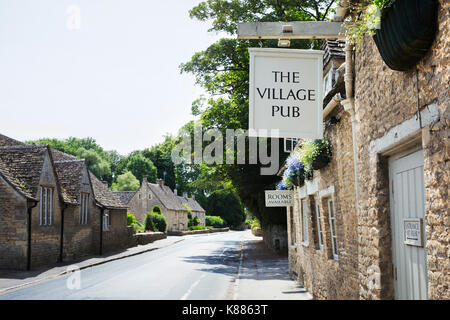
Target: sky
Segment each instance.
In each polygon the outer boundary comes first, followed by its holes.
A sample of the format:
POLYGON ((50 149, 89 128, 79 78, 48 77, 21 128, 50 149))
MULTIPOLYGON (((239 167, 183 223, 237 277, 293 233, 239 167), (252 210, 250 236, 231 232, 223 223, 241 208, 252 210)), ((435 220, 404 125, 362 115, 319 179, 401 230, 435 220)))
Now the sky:
POLYGON ((210 23, 190 19, 188 11, 202 0, 0 0, 0 133, 22 141, 43 138, 93 137, 105 150, 115 150, 124 155, 134 150, 145 148, 162 141, 165 134, 176 134, 181 126, 194 118, 191 114, 191 103, 203 93, 191 74, 180 74, 179 65, 190 60, 194 53, 205 49, 224 35, 208 32, 210 23))

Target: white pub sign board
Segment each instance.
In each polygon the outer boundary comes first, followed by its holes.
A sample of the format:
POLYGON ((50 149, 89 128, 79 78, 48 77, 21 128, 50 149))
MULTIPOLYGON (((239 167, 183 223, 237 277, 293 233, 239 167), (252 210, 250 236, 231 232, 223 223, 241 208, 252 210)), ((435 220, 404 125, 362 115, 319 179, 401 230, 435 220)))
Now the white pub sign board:
POLYGON ((302 138, 313 138, 318 139, 323 137, 323 126, 322 122, 323 106, 322 94, 323 90, 323 51, 317 50, 285 49, 271 48, 249 48, 250 60, 249 123, 249 135, 261 137, 302 138))
POLYGON ((266 190, 265 193, 265 199, 266 207, 286 207, 293 206, 294 195, 293 191, 287 190, 266 190))

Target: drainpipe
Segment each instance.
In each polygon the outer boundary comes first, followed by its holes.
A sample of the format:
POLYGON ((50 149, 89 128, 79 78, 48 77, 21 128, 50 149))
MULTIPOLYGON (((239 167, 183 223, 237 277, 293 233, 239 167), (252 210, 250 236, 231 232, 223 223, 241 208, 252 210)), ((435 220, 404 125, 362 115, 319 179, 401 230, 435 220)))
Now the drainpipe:
POLYGON ((354 64, 353 57, 353 46, 347 41, 345 46, 346 60, 346 69, 345 73, 344 78, 346 93, 346 99, 340 102, 344 107, 345 111, 349 113, 351 117, 352 129, 353 151, 354 164, 355 186, 355 190, 356 210, 358 217, 360 212, 359 207, 359 190, 358 177, 357 154, 356 129, 355 106, 353 94, 353 68, 354 64))
POLYGON ((31 235, 32 230, 31 226, 32 222, 32 209, 37 206, 38 202, 36 200, 32 206, 28 205, 27 208, 27 234, 27 268, 28 272, 31 268, 31 249, 32 233, 31 235))
POLYGON ((60 239, 60 254, 59 261, 62 262, 63 262, 63 258, 64 238, 64 214, 66 207, 67 209, 67 205, 68 204, 64 203, 61 210, 61 220, 60 239))

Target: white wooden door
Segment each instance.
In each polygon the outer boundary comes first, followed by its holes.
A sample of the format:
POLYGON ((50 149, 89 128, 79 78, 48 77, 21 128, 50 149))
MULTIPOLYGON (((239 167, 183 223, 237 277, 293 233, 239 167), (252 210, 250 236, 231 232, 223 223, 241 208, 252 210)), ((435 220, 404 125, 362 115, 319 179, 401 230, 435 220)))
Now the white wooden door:
POLYGON ((423 221, 425 216, 425 198, 424 175, 423 167, 424 163, 423 150, 419 150, 392 157, 389 159, 391 206, 392 245, 394 269, 395 295, 395 299, 412 299, 416 300, 421 299, 427 299, 427 275, 425 243, 426 239, 423 221))

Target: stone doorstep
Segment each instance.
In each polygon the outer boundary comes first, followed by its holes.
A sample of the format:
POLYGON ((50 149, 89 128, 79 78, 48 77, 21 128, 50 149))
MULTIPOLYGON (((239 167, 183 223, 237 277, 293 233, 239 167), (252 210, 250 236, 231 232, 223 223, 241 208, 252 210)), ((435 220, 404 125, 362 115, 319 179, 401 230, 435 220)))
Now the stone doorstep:
MULTIPOLYGON (((80 271, 81 270, 118 260, 163 248, 185 240, 185 238, 177 239, 172 239, 175 240, 166 245, 157 246, 156 242, 166 240, 167 238, 163 239, 160 239, 146 245, 139 245, 135 247, 128 248, 126 252, 121 253, 108 257, 103 258, 99 257, 90 258, 86 260, 64 266, 61 266, 50 269, 42 274, 48 274, 44 276, 38 275, 39 276, 30 277, 30 280, 24 283, 20 283, 25 280, 2 278, 0 278, 0 294, 15 290, 42 282, 47 281, 72 272, 67 270, 69 266, 77 265, 80 271), (14 284, 7 285, 2 289, 2 280, 6 280, 6 282, 19 282, 19 284, 14 285, 14 284), (59 270, 63 269, 63 271, 59 270)), ((23 273, 30 272, 28 271, 23 271, 23 273)), ((13 273, 17 274, 20 272, 15 272, 13 273)))

